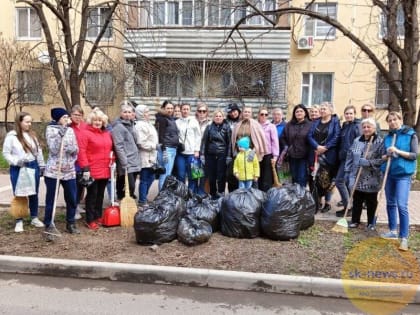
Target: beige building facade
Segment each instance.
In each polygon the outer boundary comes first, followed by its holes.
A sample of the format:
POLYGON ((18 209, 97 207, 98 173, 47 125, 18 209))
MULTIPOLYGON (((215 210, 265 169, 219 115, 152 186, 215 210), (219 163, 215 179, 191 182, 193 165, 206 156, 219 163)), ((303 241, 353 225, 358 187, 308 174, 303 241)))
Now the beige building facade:
MULTIPOLYGON (((323 22, 295 15, 290 20, 292 30, 291 53, 288 72, 288 95, 289 107, 299 103, 303 103, 308 106, 328 101, 333 103, 337 114, 342 117, 345 106, 350 105, 355 105, 360 116, 360 107, 366 103, 374 104, 377 108, 376 117, 381 123, 382 129, 387 127, 383 120, 386 115, 388 103, 388 87, 373 64, 363 52, 349 39, 323 22)), ((349 30, 363 41, 386 66, 388 64, 386 52, 381 41, 384 30, 382 17, 379 11, 373 8, 368 2, 348 1, 318 1, 314 3, 313 9, 321 13, 327 14, 335 18, 349 30)), ((293 0, 293 6, 304 7, 308 1, 293 0)), ((398 21, 401 28, 403 20, 401 17, 398 21)))
MULTIPOLYGON (((326 101, 333 102, 337 114, 342 116, 344 107, 351 104, 359 108, 365 103, 375 104, 377 108, 377 119, 383 120, 388 102, 387 89, 376 69, 364 53, 344 35, 322 22, 297 15, 282 17, 275 29, 262 17, 255 17, 242 23, 238 32, 233 32, 232 39, 223 43, 234 25, 247 14, 252 13, 252 8, 242 6, 240 10, 234 2, 191 0, 187 1, 127 0, 130 7, 121 9, 101 44, 102 48, 90 67, 81 87, 83 96, 81 102, 87 110, 94 106, 102 106, 110 116, 117 116, 119 102, 125 97, 147 105, 156 110, 164 100, 170 99, 174 102, 195 104, 204 101, 215 109, 233 101, 243 105, 279 107, 290 113, 294 105, 301 103, 310 106, 326 101)), ((11 112, 22 109, 33 113, 36 121, 49 120, 49 108, 61 104, 61 99, 49 68, 44 36, 34 11, 28 7, 15 1, 4 1, 0 26, 1 35, 17 44, 28 45, 33 48, 33 64, 30 69, 17 69, 20 73, 16 78, 16 86, 24 86, 26 81, 36 82, 29 92, 23 91, 16 107, 10 108, 11 112), (35 70, 42 74, 31 76, 26 70, 35 70)), ((381 49, 382 20, 380 13, 367 4, 339 0, 314 2, 313 9, 336 18, 366 43, 386 63, 386 51, 381 49)), ((107 9, 98 7, 92 10, 87 39, 94 40, 107 9)), ((62 38, 56 18, 49 14, 48 18, 58 49, 62 49, 62 38)), ((271 10, 279 8, 280 2, 273 0, 261 0, 256 3, 261 10, 271 10)), ((75 14, 71 28, 77 33, 80 14, 75 14)), ((68 62, 64 55, 61 66, 67 86, 66 69, 68 62)), ((290 4, 303 8, 307 2, 303 0, 293 0, 290 4)), ((0 111, 0 120, 4 120, 4 113, 0 111)))

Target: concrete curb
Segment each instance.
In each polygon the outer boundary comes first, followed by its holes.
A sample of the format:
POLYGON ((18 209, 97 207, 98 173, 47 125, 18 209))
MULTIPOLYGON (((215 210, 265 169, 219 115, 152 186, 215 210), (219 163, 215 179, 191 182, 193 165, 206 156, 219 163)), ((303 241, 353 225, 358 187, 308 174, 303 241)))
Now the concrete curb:
MULTIPOLYGON (((7 273, 28 274, 65 277, 108 280, 139 283, 165 284, 237 290, 290 294, 297 294, 319 296, 323 297, 348 298, 344 290, 342 280, 316 277, 282 275, 205 269, 118 263, 59 259, 0 255, 0 272, 7 273)), ((420 286, 397 284, 399 292, 415 295, 410 303, 415 304, 420 304, 420 286)), ((384 283, 371 282, 366 285, 373 290, 384 283)), ((351 281, 355 285, 360 285, 360 281, 351 281)), ((387 285, 395 286, 394 284, 387 285)))

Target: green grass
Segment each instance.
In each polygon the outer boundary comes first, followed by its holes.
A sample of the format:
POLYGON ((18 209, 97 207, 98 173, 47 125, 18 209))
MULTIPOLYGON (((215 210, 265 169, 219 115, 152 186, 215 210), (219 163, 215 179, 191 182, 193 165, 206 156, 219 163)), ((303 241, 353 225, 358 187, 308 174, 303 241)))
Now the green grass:
POLYGON ((417 158, 417 168, 416 179, 419 180, 420 180, 420 155, 418 155, 417 158))
POLYGON ((315 225, 310 228, 306 230, 301 232, 299 237, 297 240, 298 244, 304 247, 309 247, 319 240, 320 234, 322 231, 321 227, 315 225))
POLYGON ((0 153, 0 169, 7 169, 9 166, 2 153, 0 153))

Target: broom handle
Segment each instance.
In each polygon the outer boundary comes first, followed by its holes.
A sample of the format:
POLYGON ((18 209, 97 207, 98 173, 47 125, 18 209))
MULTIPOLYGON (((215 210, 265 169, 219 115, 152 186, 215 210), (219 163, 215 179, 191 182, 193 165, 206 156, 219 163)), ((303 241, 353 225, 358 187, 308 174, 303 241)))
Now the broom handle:
POLYGON ((115 204, 115 189, 114 184, 115 180, 114 175, 115 177, 114 171, 115 171, 114 167, 113 158, 113 151, 111 151, 110 156, 110 170, 111 188, 111 206, 114 206, 115 204))
POLYGON ((126 199, 128 197, 130 197, 129 188, 128 174, 127 167, 125 170, 125 195, 126 199))
POLYGON ((280 182, 279 183, 278 175, 276 170, 275 165, 274 163, 271 163, 273 176, 273 187, 280 187, 282 186, 280 182))
MULTIPOLYGON (((378 204, 375 210, 374 220, 373 224, 376 225, 376 222, 378 214, 378 208, 379 202, 382 198, 383 193, 386 185, 387 178, 388 176, 391 163, 391 156, 388 156, 387 158, 387 162, 384 175, 382 184, 380 190, 378 194, 378 200, 377 198, 378 204)), ((394 133, 392 141, 391 146, 394 146, 396 141, 396 133, 394 133)))
MULTIPOLYGON (((350 208, 350 204, 352 204, 353 200, 354 192, 355 194, 356 187, 359 181, 363 167, 361 166, 359 166, 355 180, 354 184, 351 191, 350 197, 347 203, 343 217, 346 218, 348 212, 350 208)), ((372 135, 369 141, 365 151, 365 158, 369 157, 368 156, 369 151, 373 141, 374 136, 372 135)))
POLYGON ((60 183, 61 171, 62 162, 64 146, 64 138, 66 134, 66 130, 61 140, 59 156, 58 168, 57 173, 56 188, 55 186, 54 200, 53 207, 51 224, 54 225, 55 225, 54 221, 56 212, 57 201, 58 197, 60 183))

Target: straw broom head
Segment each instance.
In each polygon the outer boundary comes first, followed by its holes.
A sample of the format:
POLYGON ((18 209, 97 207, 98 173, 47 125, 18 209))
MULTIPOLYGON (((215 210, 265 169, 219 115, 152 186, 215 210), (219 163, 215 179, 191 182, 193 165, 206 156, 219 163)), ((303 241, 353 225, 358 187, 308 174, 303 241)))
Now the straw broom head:
POLYGON ((25 195, 25 197, 19 197, 15 196, 11 202, 10 208, 9 212, 11 216, 17 219, 25 217, 29 215, 28 203, 28 199, 25 195))
POLYGON ((124 227, 133 227, 134 225, 134 217, 138 210, 137 207, 136 201, 130 196, 129 191, 129 189, 128 176, 126 171, 125 178, 125 195, 123 199, 121 200, 120 205, 120 212, 121 226, 124 227))

